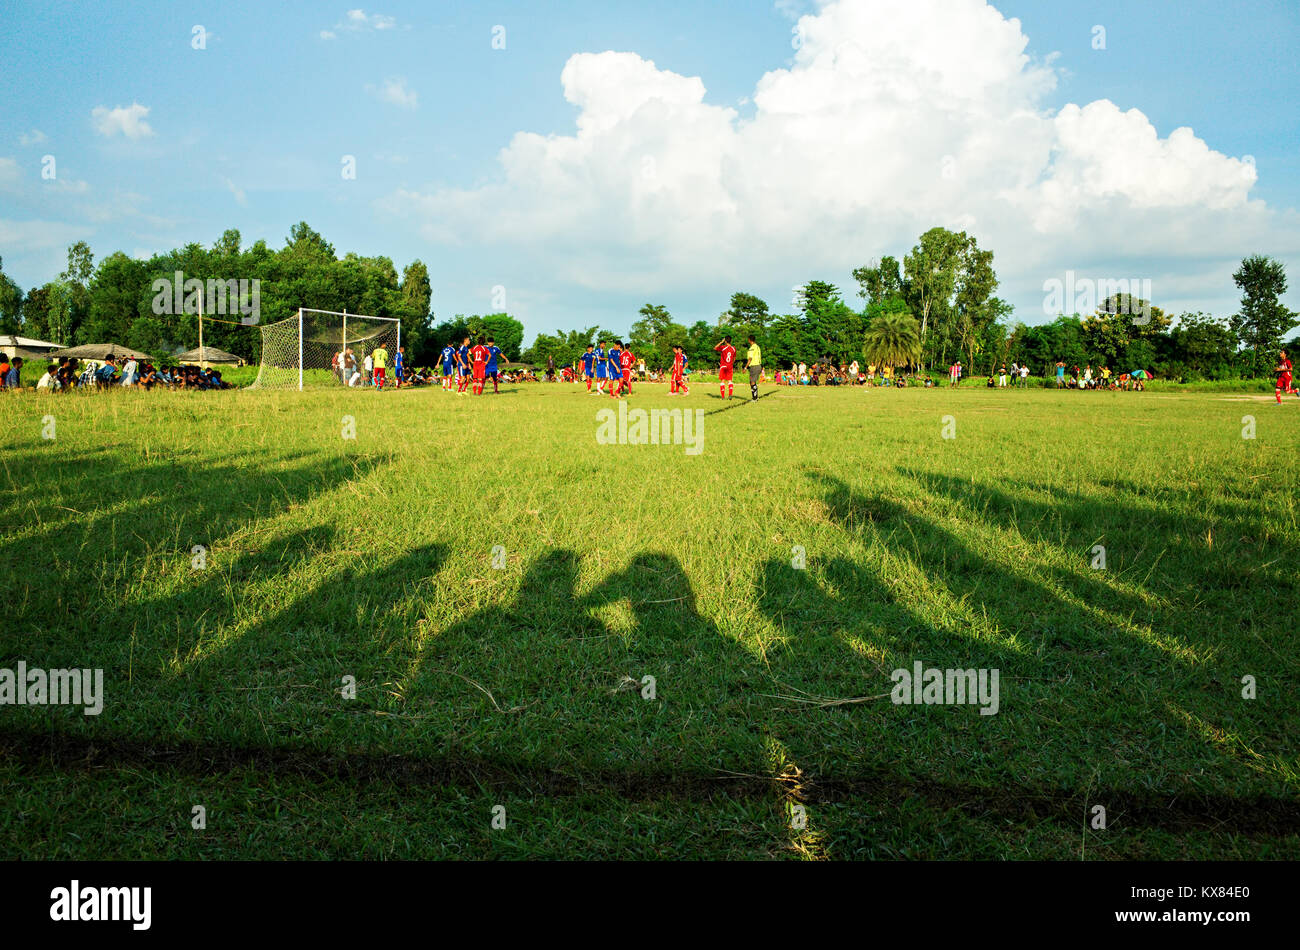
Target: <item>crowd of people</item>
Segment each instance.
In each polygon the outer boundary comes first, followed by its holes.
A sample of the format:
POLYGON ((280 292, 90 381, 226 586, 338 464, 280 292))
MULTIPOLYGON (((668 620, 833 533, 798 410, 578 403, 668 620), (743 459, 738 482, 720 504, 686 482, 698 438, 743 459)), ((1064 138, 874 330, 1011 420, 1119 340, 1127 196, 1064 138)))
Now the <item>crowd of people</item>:
MULTIPOLYGON (((35 386, 36 391, 45 390, 67 392, 77 389, 137 388, 152 390, 155 386, 170 389, 230 389, 230 384, 223 381, 220 371, 211 367, 204 369, 191 365, 159 367, 148 358, 140 359, 130 356, 120 358, 109 353, 103 360, 62 357, 55 362, 49 362, 35 386)), ((20 389, 21 370, 25 360, 16 356, 11 363, 8 357, 0 356, 0 389, 20 389)))

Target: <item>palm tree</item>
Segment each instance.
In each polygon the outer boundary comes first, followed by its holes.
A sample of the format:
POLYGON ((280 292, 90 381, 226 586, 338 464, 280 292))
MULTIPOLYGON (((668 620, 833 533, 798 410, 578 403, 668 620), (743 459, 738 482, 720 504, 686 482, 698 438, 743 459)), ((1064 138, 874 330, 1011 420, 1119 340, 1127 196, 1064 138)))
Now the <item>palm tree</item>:
POLYGON ((918 361, 921 351, 921 332, 919 322, 909 313, 895 312, 880 315, 865 331, 865 351, 869 360, 879 365, 898 367, 910 365, 918 361))

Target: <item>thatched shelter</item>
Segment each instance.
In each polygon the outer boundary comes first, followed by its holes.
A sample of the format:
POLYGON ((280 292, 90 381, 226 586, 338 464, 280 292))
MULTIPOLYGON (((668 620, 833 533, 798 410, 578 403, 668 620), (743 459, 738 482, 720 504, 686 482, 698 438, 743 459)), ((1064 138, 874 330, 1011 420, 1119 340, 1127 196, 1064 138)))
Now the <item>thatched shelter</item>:
POLYGON ((120 360, 129 357, 138 360, 152 360, 151 355, 122 345, 110 343, 98 343, 96 344, 87 344, 55 351, 47 354, 48 358, 56 360, 63 357, 75 358, 83 360, 90 359, 102 361, 112 354, 120 360))
POLYGON ((240 357, 211 346, 199 347, 180 354, 174 358, 182 365, 202 365, 206 364, 229 365, 243 365, 245 361, 240 357))

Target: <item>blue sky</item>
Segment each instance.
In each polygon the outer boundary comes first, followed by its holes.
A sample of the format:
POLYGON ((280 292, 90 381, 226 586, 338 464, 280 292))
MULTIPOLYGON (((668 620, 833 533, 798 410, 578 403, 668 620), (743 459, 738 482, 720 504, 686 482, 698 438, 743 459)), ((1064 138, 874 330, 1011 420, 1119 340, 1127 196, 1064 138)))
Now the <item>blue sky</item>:
POLYGON ((6 272, 27 289, 58 275, 68 242, 85 238, 99 259, 115 249, 140 256, 193 241, 210 244, 229 226, 279 247, 292 224, 305 219, 343 252, 390 255, 399 268, 418 257, 429 266, 438 316, 489 311, 497 285, 529 333, 590 324, 625 330, 645 301, 665 303, 680 321, 714 320, 734 289, 751 290, 786 312, 792 285, 814 278, 836 282, 852 300, 851 268, 888 252, 901 256, 929 225, 965 225, 995 252, 1003 293, 1026 323, 1044 321, 1042 282, 1066 272, 1151 279, 1157 305, 1227 314, 1238 297, 1230 276, 1235 261, 1251 251, 1277 255, 1300 283, 1300 67, 1290 45, 1300 33, 1300 3, 1263 0, 1235 4, 1009 0, 927 0, 927 50, 900 5, 884 1, 660 3, 387 3, 349 15, 347 4, 8 3, 0 18, 0 251, 6 272), (1131 157, 1126 146, 1095 150, 1090 143, 1140 133, 1145 117, 1153 140, 1131 157), (1073 122, 1053 121, 1066 108, 1104 101, 1073 122), (770 95, 756 91, 764 75, 783 70, 770 95), (341 177, 343 155, 356 157, 356 180, 341 177), (57 179, 40 179, 45 155, 54 155, 57 179), (195 25, 206 30, 206 49, 191 48, 195 25), (1027 44, 1018 64, 1013 16, 1027 44), (492 48, 495 26, 505 27, 505 49, 492 48), (1093 49, 1095 26, 1105 27, 1105 50, 1093 49), (1169 139, 1178 127, 1191 127, 1192 141, 1169 139), (542 137, 511 146, 521 131, 542 137), (1237 184, 1248 161, 1257 176, 1237 184))

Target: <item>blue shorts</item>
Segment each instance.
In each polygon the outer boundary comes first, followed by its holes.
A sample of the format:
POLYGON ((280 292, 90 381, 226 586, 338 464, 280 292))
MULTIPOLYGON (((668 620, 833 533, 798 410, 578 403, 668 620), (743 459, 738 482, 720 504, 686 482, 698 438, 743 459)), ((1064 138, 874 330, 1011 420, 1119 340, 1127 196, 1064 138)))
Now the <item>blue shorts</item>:
POLYGON ((453 376, 453 368, 452 364, 448 364, 444 363, 442 366, 442 375, 446 377, 447 376, 453 376))

